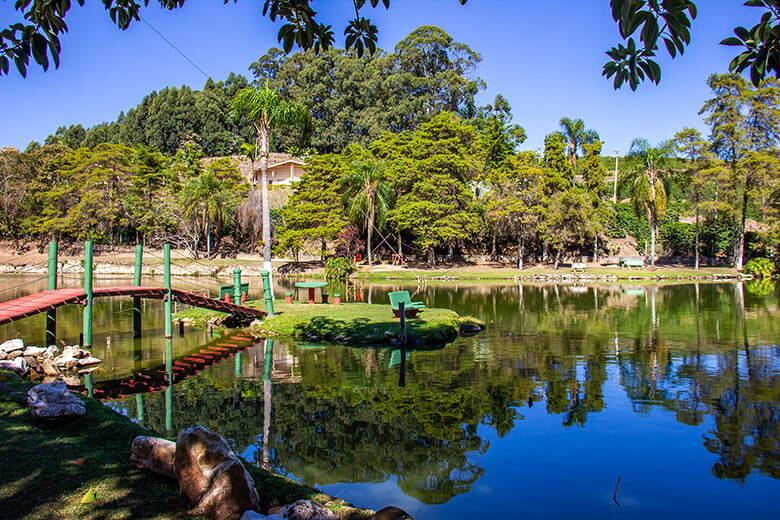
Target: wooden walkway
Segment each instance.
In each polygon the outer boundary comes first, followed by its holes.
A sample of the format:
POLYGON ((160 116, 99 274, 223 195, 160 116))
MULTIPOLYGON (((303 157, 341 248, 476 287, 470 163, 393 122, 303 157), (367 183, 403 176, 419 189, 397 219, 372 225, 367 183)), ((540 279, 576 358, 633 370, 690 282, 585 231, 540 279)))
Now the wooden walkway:
MULTIPOLYGON (((74 288, 43 291, 12 300, 0 303, 0 325, 12 322, 68 304, 85 304, 88 294, 82 289, 74 288)), ((261 310, 179 290, 172 289, 173 301, 188 305, 228 313, 240 318, 264 318, 267 313, 261 310)), ((112 287, 97 287, 93 289, 93 298, 119 296, 130 296, 154 299, 164 299, 167 292, 165 288, 157 287, 129 286, 116 286, 112 287)))

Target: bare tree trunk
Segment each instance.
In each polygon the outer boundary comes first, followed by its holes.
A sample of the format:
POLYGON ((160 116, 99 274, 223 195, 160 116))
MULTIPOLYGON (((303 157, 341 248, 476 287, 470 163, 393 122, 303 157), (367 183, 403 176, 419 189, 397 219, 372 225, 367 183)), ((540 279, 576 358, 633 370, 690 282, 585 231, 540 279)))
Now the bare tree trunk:
POLYGON ((262 215, 263 266, 263 269, 269 272, 269 282, 271 290, 271 296, 274 297, 273 290, 273 279, 271 257, 271 223, 268 188, 268 155, 270 151, 268 131, 263 132, 258 132, 259 149, 262 155, 260 159, 261 167, 261 193, 262 215))
POLYGON ((451 240, 447 242, 448 248, 447 257, 447 261, 452 264, 454 252, 453 249, 453 244, 451 240))
POLYGON ((428 247, 428 264, 433 267, 436 263, 436 258, 435 251, 433 246, 428 247))
POLYGON ((598 235, 596 235, 594 241, 593 260, 594 264, 598 262, 598 235))
POLYGON ((372 233, 374 225, 375 213, 375 208, 373 204, 371 205, 367 234, 367 241, 368 257, 369 267, 371 267, 373 262, 372 251, 372 233))
POLYGON ((651 211, 650 215, 651 233, 651 244, 650 253, 651 267, 655 267, 655 244, 657 227, 656 216, 655 211, 651 211))
POLYGON ((748 198, 747 189, 743 187, 743 194, 741 208, 741 214, 736 221, 735 239, 734 256, 734 268, 741 271, 743 269, 744 257, 744 242, 746 219, 746 213, 748 198))
POLYGON ((207 260, 211 260, 211 246, 210 225, 210 221, 208 211, 208 207, 205 211, 205 230, 207 245, 207 260))
POLYGON ((398 248, 397 248, 399 256, 403 254, 402 245, 402 240, 400 230, 397 234, 398 244, 398 248))
POLYGON ((494 231, 492 238, 492 245, 491 249, 490 258, 493 262, 497 260, 497 233, 494 231))
MULTIPOLYGON (((696 197, 695 218, 695 270, 699 270, 699 216, 698 193, 696 197)), ((698 291, 698 285, 697 288, 698 291)))
POLYGON ((559 261, 561 250, 561 248, 558 248, 556 254, 554 262, 554 270, 556 270, 558 269, 559 261))

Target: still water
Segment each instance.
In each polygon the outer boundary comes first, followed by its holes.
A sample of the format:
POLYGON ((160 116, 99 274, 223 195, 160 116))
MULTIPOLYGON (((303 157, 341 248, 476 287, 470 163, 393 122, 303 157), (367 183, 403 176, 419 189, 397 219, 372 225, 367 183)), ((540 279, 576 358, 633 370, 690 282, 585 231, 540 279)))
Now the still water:
MULTIPOLYGON (((685 518, 775 517, 780 489, 780 290, 771 283, 695 283, 675 285, 517 285, 476 283, 429 285, 412 298, 484 319, 486 332, 425 351, 346 347, 283 339, 240 344, 242 350, 164 390, 105 401, 129 417, 168 436, 196 423, 220 432, 249 461, 374 510, 393 503, 422 520, 505 517, 556 518, 572 515, 583 518, 685 518)), ((143 304, 144 338, 132 340, 132 302, 122 298, 95 302, 94 351, 105 363, 95 375, 96 386, 106 388, 143 370, 153 374, 165 361, 162 301, 143 304)), ((173 360, 230 339, 226 333, 187 329, 183 336, 175 335, 171 348, 173 360)), ((43 315, 0 327, 0 340, 20 335, 29 344, 40 343, 45 335, 43 315)), ((77 341, 82 309, 72 306, 58 310, 58 337, 69 343, 77 341)), ((349 297, 386 303, 386 292, 414 286, 375 284, 360 288, 349 297)), ((22 278, 0 280, 3 299, 42 289, 22 278)), ((190 280, 191 288, 217 292, 218 281, 190 280)), ((291 282, 280 281, 277 291, 290 290, 291 282)), ((124 284, 127 279, 102 280, 103 284, 124 284)), ((256 281, 249 290, 259 297, 256 281)))

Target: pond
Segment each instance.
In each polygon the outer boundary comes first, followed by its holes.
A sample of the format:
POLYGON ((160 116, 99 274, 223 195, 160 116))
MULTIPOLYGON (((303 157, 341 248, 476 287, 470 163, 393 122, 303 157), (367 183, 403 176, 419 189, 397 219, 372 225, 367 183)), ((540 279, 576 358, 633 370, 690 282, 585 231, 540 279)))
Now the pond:
MULTIPOLYGON (((132 305, 129 298, 95 301, 94 353, 105 362, 93 379, 111 407, 170 437, 189 425, 201 424, 224 435, 245 459, 373 510, 395 504, 421 520, 502 517, 559 518, 573 514, 591 518, 620 518, 770 516, 780 495, 780 318, 780 290, 771 283, 698 283, 659 285, 520 285, 452 282, 419 288, 400 284, 366 284, 348 297, 383 303, 387 292, 403 288, 417 293, 413 299, 484 319, 487 331, 426 351, 347 347, 284 339, 253 342, 240 334, 187 329, 182 337, 175 333, 169 355, 175 360, 220 344, 226 355, 199 373, 182 368, 180 381, 171 388, 134 395, 116 384, 139 373, 164 373, 163 302, 144 302, 144 335, 139 341, 132 338, 132 305)), ((20 335, 29 344, 41 343, 45 334, 43 315, 0 327, 0 340, 20 335)), ((72 306, 58 310, 58 336, 68 344, 78 341, 82 309, 72 306)), ((46 288, 15 276, 0 281, 3 299, 46 288)), ((192 279, 192 287, 217 292, 216 280, 192 279)), ((276 291, 291 291, 292 282, 281 280, 276 291)), ((259 297, 258 281, 251 281, 250 296, 259 297)), ((128 281, 103 279, 100 283, 117 285, 128 281)))

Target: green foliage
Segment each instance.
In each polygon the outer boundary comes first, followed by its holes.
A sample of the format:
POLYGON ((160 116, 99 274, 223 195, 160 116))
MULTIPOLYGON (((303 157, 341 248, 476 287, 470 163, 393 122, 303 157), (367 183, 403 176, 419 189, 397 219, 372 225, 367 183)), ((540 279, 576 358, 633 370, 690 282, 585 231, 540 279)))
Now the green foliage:
POLYGON ((650 238, 650 230, 648 222, 644 216, 638 216, 630 203, 618 202, 615 206, 615 211, 609 225, 609 232, 610 236, 620 238, 630 236, 634 237, 639 244, 650 238))
POLYGON ((753 275, 759 278, 768 278, 773 276, 776 271, 776 267, 773 262, 766 258, 753 258, 745 264, 744 271, 747 274, 753 275))
POLYGON ((695 236, 695 226, 691 224, 679 222, 670 222, 659 227, 659 238, 664 247, 665 253, 674 256, 691 255, 694 248, 695 236))
POLYGON ((325 275, 328 280, 332 280, 335 282, 342 282, 347 280, 356 270, 354 262, 351 258, 341 257, 332 257, 327 260, 325 268, 325 275))
POLYGON ((339 232, 344 229, 346 222, 342 213, 338 190, 346 168, 339 156, 331 154, 327 155, 309 157, 301 180, 294 185, 292 194, 287 205, 281 211, 281 225, 277 238, 279 242, 276 250, 281 252, 292 251, 296 259, 299 252, 309 244, 315 243, 323 247, 326 240, 333 240, 339 232))

